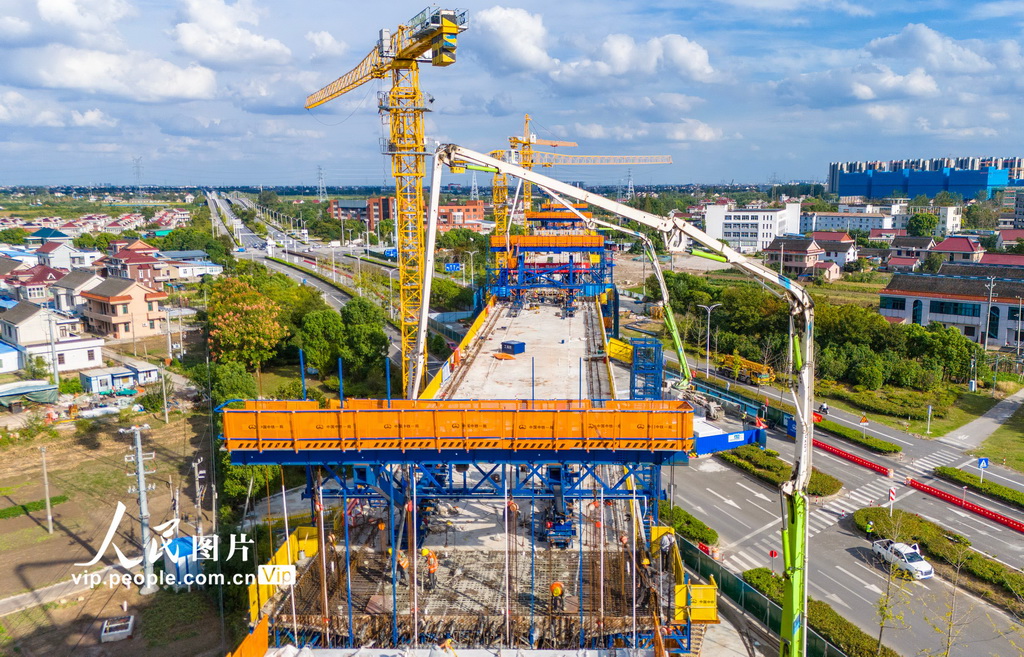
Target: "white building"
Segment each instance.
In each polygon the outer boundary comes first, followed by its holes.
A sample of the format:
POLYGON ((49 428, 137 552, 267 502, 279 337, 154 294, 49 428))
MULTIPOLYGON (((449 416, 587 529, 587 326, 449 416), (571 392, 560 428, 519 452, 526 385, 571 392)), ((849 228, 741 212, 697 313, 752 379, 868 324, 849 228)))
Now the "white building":
POLYGON ((939 237, 956 233, 962 229, 963 206, 904 206, 901 213, 894 214, 892 228, 899 229, 905 229, 910 218, 916 214, 932 214, 937 216, 939 220, 933 233, 934 236, 939 237))
POLYGON ((766 249, 776 237, 796 230, 800 221, 800 203, 787 203, 785 208, 756 209, 748 208, 729 209, 724 205, 711 205, 707 207, 705 218, 705 230, 711 237, 727 241, 731 247, 742 253, 754 253, 766 249))
POLYGON ((102 363, 102 353, 103 339, 89 336, 84 333, 80 319, 52 311, 23 300, 8 310, 0 312, 0 340, 19 351, 19 367, 23 368, 36 357, 41 357, 51 368, 55 353, 59 372, 72 371, 96 366, 102 363))
POLYGON ((799 232, 804 233, 819 231, 837 231, 848 232, 856 230, 868 232, 873 229, 893 229, 893 216, 879 212, 837 212, 817 212, 803 213, 800 217, 800 223, 799 232))

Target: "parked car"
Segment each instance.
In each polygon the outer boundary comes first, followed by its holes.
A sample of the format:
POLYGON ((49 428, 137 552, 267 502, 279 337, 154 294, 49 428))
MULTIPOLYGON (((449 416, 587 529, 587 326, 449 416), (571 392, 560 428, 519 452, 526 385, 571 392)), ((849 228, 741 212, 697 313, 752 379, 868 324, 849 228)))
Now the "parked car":
POLYGON ((876 558, 894 566, 903 574, 917 580, 931 578, 934 574, 934 569, 923 557, 917 544, 908 545, 904 543, 899 543, 889 539, 882 539, 872 543, 872 551, 876 558))

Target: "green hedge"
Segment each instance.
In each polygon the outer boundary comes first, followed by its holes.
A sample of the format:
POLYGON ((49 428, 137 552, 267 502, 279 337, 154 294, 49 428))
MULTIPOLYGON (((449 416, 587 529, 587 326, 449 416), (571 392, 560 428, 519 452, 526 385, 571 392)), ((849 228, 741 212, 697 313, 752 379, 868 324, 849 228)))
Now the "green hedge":
MULTIPOLYGON (((46 508, 46 501, 44 500, 33 501, 26 504, 0 509, 0 519, 6 519, 18 517, 29 514, 29 513, 42 510, 46 508)), ((61 495, 50 498, 51 507, 69 500, 68 496, 64 495, 61 495)))
POLYGON ((946 416, 947 410, 954 405, 962 393, 949 385, 927 392, 922 392, 897 388, 886 388, 880 391, 867 390, 858 386, 851 390, 829 381, 820 381, 816 386, 816 394, 844 401, 866 411, 903 419, 908 417, 913 420, 926 420, 928 416, 927 406, 933 406, 933 418, 942 418, 946 416))
POLYGON ((659 513, 661 522, 672 527, 677 534, 692 541, 714 546, 717 545, 719 537, 716 531, 683 509, 667 502, 659 503, 659 513))
POLYGON ((865 437, 860 431, 828 420, 824 420, 817 424, 817 429, 825 431, 845 440, 849 441, 867 448, 877 453, 888 454, 899 453, 903 451, 902 447, 894 443, 869 436, 865 437))
POLYGON ((970 546, 969 539, 911 513, 896 509, 890 519, 888 508, 870 507, 857 510, 853 516, 855 524, 864 532, 868 520, 874 522, 874 534, 908 543, 918 542, 925 556, 937 569, 955 567, 958 561, 963 560, 959 585, 986 600, 1009 611, 1019 617, 1024 614, 1024 600, 1020 596, 1024 589, 1024 574, 972 550, 964 550, 959 546, 970 546))
MULTIPOLYGON (((792 465, 777 457, 779 453, 772 450, 764 450, 752 445, 746 445, 727 452, 717 453, 717 457, 767 482, 778 485, 790 479, 792 474, 792 465)), ((812 468, 812 472, 808 487, 808 493, 815 496, 825 497, 837 493, 842 487, 842 482, 836 478, 812 468)))
MULTIPOLYGON (((849 657, 872 657, 879 655, 886 657, 900 657, 899 653, 883 644, 881 651, 877 651, 878 643, 877 638, 869 635, 839 614, 827 603, 808 597, 807 608, 808 625, 824 638, 844 652, 849 657)), ((784 586, 782 577, 765 568, 758 568, 743 572, 742 577, 748 584, 781 606, 783 597, 784 586)))
POLYGON ((934 473, 937 477, 966 486, 976 491, 1019 507, 1024 508, 1024 492, 989 481, 982 481, 978 476, 955 468, 942 466, 935 468, 934 473))

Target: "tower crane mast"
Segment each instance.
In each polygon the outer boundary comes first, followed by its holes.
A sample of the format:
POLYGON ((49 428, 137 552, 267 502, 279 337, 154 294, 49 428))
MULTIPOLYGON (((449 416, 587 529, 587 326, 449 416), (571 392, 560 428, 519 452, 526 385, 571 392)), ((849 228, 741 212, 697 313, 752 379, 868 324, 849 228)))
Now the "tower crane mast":
POLYGON ((426 111, 419 82, 419 64, 426 61, 435 66, 449 66, 455 62, 457 35, 466 28, 466 11, 426 8, 395 31, 381 30, 377 44, 355 68, 307 97, 304 108, 310 109, 330 101, 374 79, 391 78, 391 91, 381 95, 380 111, 389 123, 389 137, 385 151, 391 158, 396 187, 396 221, 398 240, 400 315, 403 385, 408 398, 415 398, 417 391, 410 388, 413 355, 420 308, 429 302, 421 294, 424 271, 424 215, 423 188, 425 141, 422 113, 426 111), (430 59, 423 58, 429 51, 430 59))

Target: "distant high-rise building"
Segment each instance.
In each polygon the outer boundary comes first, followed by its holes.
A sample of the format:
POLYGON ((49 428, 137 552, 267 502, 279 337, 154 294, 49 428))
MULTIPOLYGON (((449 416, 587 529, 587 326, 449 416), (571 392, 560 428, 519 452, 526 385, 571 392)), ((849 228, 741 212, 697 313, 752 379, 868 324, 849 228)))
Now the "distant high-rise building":
POLYGON ((973 198, 980 190, 992 195, 993 190, 1024 183, 1024 157, 990 157, 960 156, 879 161, 830 162, 827 191, 843 197, 856 196, 879 198, 892 196, 896 193, 911 197, 921 194, 932 196, 941 191, 960 193, 965 199, 973 198))

